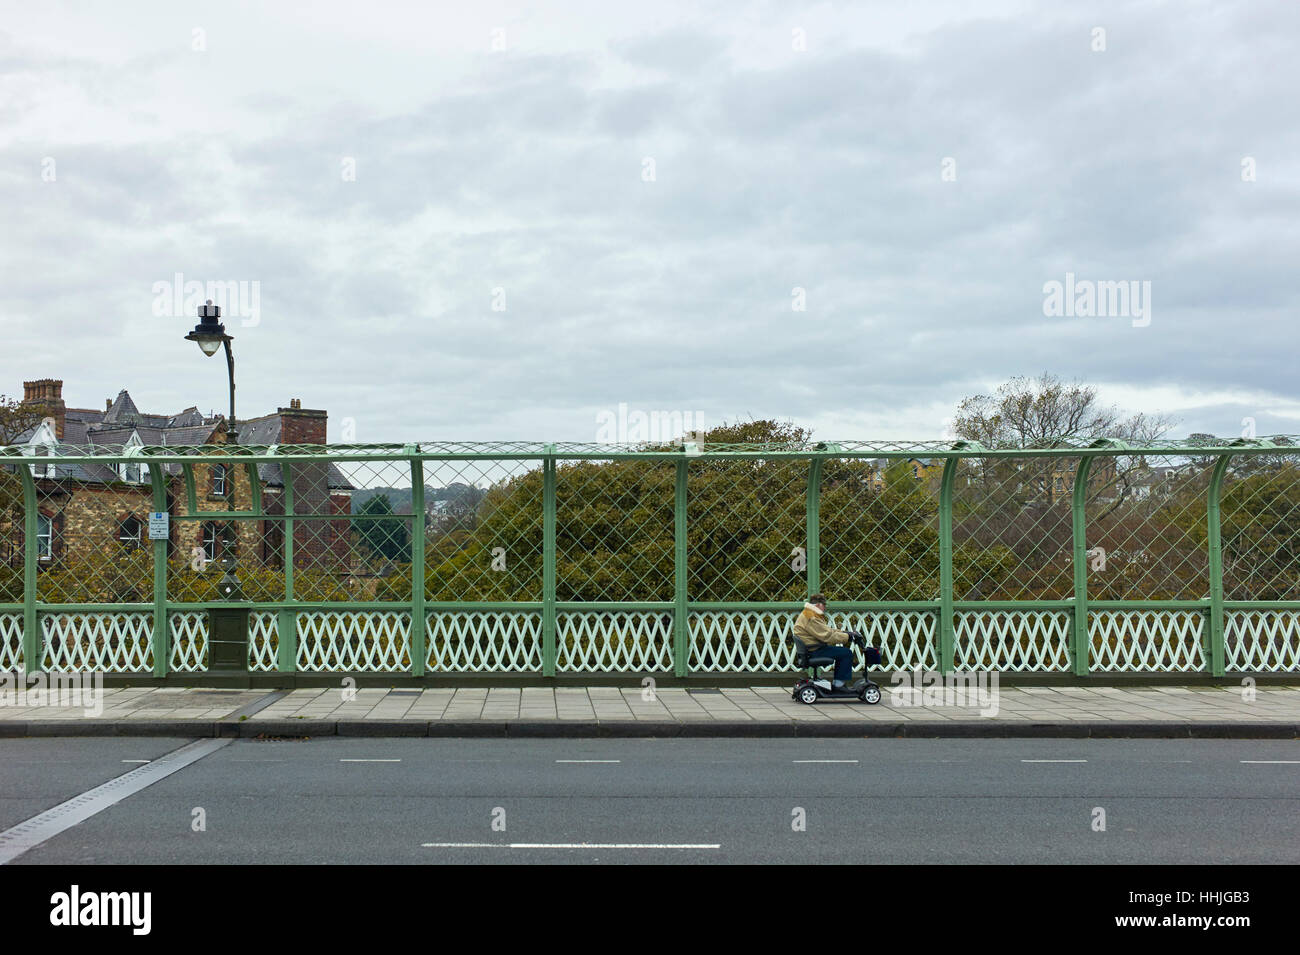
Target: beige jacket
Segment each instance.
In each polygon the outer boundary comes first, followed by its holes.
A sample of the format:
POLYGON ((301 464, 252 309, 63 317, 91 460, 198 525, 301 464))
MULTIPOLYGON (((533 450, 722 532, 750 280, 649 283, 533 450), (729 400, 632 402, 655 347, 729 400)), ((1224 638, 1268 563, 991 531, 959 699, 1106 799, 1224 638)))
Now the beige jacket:
POLYGON ((828 618, 818 606, 806 603, 793 628, 793 634, 807 646, 811 647, 824 644, 839 645, 847 645, 851 640, 846 632, 835 629, 831 626, 828 618))

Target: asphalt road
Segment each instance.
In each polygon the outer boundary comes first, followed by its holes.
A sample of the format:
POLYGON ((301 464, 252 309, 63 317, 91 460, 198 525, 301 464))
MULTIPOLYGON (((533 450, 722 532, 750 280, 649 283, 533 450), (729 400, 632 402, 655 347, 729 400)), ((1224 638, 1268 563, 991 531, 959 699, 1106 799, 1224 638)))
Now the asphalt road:
MULTIPOLYGON (((1295 863, 1300 861, 1300 744, 1284 741, 1146 740, 715 740, 705 739, 605 740, 331 739, 300 741, 236 740, 28 851, 12 864, 381 863, 826 863, 1295 863), (1105 831, 1092 831, 1096 807, 1105 809, 1105 831), (196 807, 203 810, 207 831, 192 831, 196 807)), ((0 741, 0 831, 133 767, 190 742, 182 739, 19 739, 0 741)))

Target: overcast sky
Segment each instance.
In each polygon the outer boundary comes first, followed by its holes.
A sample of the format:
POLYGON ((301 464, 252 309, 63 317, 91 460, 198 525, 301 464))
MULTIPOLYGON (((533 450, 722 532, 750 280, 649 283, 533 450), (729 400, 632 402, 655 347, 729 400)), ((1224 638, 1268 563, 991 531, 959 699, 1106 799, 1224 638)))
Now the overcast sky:
POLYGON ((1235 436, 1250 416, 1261 434, 1300 432, 1296 361, 1300 218, 1300 3, 1275 2, 650 3, 57 3, 0 2, 0 392, 19 395, 24 378, 61 377, 69 406, 97 407, 126 387, 144 411, 225 407, 225 368, 182 338, 197 319, 171 309, 173 281, 243 282, 258 295, 226 310, 235 345, 240 416, 264 414, 294 398, 329 411, 331 441, 349 418, 354 440, 596 440, 598 415, 619 409, 700 413, 705 425, 749 417, 791 418, 826 438, 938 438, 960 398, 1042 370, 1095 383, 1109 402, 1178 419, 1175 437, 1197 430, 1235 436), (1151 283, 1148 315, 1045 316, 1044 284, 1075 280, 1151 283))

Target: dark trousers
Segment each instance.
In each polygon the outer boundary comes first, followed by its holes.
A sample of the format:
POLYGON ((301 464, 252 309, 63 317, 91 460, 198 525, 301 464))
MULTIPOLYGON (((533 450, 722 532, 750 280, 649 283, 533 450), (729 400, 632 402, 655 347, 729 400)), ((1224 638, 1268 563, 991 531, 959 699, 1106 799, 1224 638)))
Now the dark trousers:
POLYGON ((811 655, 819 657, 828 657, 834 659, 834 679, 846 683, 851 680, 853 665, 853 653, 848 647, 825 645, 817 648, 811 655))

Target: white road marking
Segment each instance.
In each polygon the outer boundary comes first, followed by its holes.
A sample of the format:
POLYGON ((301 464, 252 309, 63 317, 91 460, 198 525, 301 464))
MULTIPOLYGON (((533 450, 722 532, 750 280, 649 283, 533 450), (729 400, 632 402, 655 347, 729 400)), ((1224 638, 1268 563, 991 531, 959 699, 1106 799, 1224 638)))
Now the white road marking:
POLYGON ((146 764, 151 762, 151 760, 145 759, 124 759, 120 761, 123 763, 140 764, 146 764))
POLYGON ((223 747, 234 741, 230 738, 196 741, 67 800, 0 833, 0 865, 6 864, 24 853, 223 747))
POLYGON ((1240 762, 1244 764, 1300 764, 1300 760, 1241 760, 1240 762))
POLYGON ((476 842, 447 842, 445 843, 424 843, 421 847, 434 848, 497 848, 520 849, 686 849, 719 849, 721 844, 647 844, 625 843, 498 843, 476 842))
POLYGON ((556 759, 555 763, 571 763, 584 764, 588 763, 611 764, 616 764, 622 761, 615 759, 614 760, 582 759, 556 759))
POLYGON ((380 758, 344 758, 339 760, 341 762, 350 762, 367 763, 371 762, 392 763, 402 762, 402 759, 380 758))
POLYGON ((806 760, 793 760, 792 762, 796 764, 856 764, 860 761, 856 759, 841 760, 827 759, 808 759, 806 760))
POLYGON ((1087 759, 1021 759, 1021 763, 1086 763, 1087 759))

